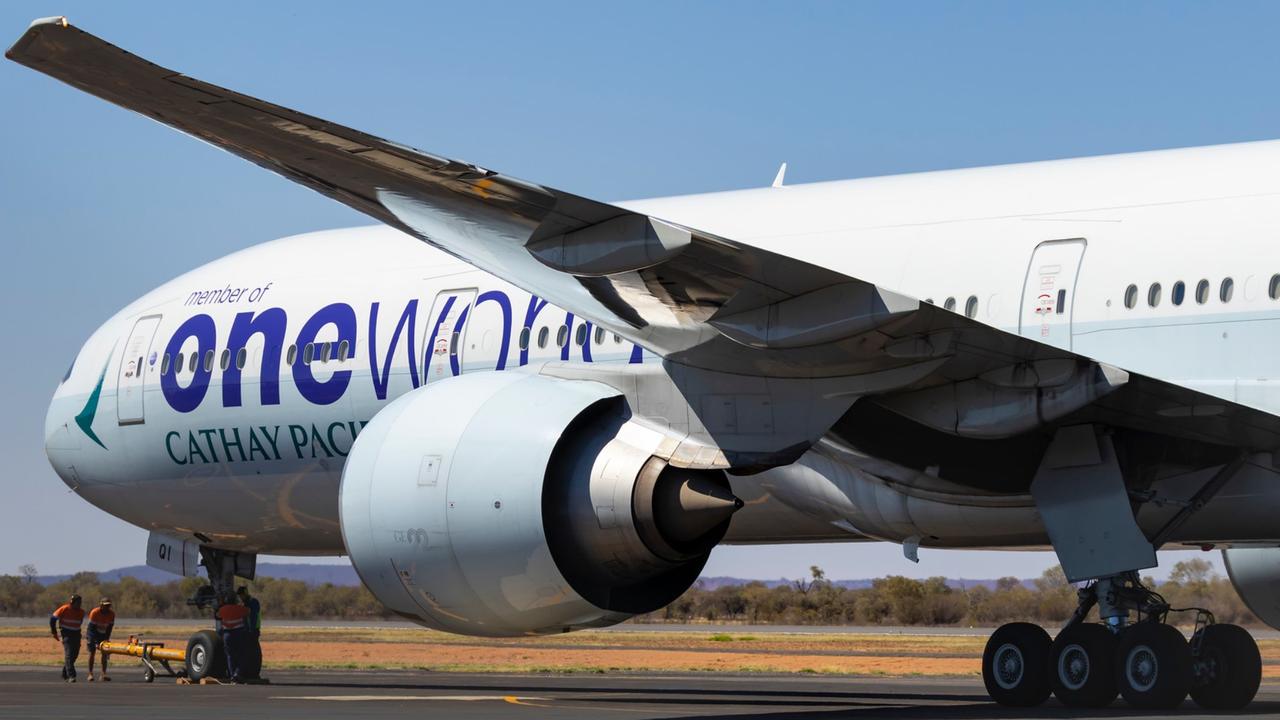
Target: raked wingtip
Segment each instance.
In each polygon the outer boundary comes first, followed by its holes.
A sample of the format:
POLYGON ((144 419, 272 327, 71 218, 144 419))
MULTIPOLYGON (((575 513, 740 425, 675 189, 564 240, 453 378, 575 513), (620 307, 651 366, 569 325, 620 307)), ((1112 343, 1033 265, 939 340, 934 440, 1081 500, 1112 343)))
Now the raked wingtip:
POLYGON ((39 18, 31 22, 28 29, 43 25, 59 25, 64 28, 69 26, 68 19, 64 16, 53 16, 49 17, 39 18))

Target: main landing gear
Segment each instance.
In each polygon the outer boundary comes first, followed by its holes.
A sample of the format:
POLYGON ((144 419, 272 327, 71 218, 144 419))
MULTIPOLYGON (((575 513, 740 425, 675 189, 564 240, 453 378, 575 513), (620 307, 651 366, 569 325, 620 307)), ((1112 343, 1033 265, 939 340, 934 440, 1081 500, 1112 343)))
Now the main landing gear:
POLYGON ((1125 573, 1096 581, 1079 590, 1079 606, 1068 623, 1053 640, 1039 625, 1013 622, 1000 627, 990 637, 983 655, 983 680, 990 695, 999 704, 1022 707, 1040 705, 1052 693, 1065 705, 1075 707, 1103 707, 1120 695, 1135 708, 1168 710, 1179 706, 1188 695, 1202 708, 1214 710, 1237 710, 1251 703, 1261 681, 1261 659, 1257 645, 1248 632, 1236 625, 1216 624, 1211 613, 1200 608, 1172 609, 1159 594, 1143 586, 1136 573, 1125 573), (1195 630, 1189 642, 1178 629, 1165 623, 1169 612, 1196 611, 1195 630), (1085 618, 1096 605, 1101 623, 1085 622, 1085 618), (1137 614, 1136 622, 1128 623, 1130 610, 1137 614))

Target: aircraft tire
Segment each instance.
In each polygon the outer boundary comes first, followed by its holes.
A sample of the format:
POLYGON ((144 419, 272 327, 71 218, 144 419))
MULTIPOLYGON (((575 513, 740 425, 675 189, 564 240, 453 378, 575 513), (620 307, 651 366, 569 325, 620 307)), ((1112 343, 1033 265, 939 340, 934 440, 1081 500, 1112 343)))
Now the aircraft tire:
POLYGON ((225 679, 227 672, 226 661, 221 640, 213 630, 202 630, 192 634, 187 643, 185 664, 186 676, 191 682, 197 682, 206 677, 225 679))
POLYGON ((1213 710, 1238 710, 1244 708, 1253 700, 1261 681, 1262 665, 1258 646, 1248 631, 1234 624, 1213 624, 1198 630, 1200 653, 1196 664, 1199 671, 1198 683, 1189 691, 1193 701, 1202 708, 1213 710))
POLYGON ((983 656, 983 680, 989 694, 994 701, 1002 705, 1016 707, 1031 707, 1039 705, 1047 699, 1051 691, 1048 664, 1051 642, 1049 635, 1042 627, 1029 623, 1009 623, 998 628, 988 640, 983 656))
POLYGON ((1072 707, 1102 707, 1111 703, 1118 694, 1113 666, 1115 659, 1117 640, 1114 633, 1102 625, 1094 623, 1078 623, 1065 629, 1055 638, 1050 651, 1050 677, 1054 695, 1065 705, 1072 707))
POLYGON ((1129 704, 1137 708, 1169 710, 1180 705, 1189 692, 1192 680, 1192 659, 1189 645, 1181 633, 1174 627, 1157 622, 1141 622, 1124 629, 1118 640, 1114 670, 1118 689, 1129 704))

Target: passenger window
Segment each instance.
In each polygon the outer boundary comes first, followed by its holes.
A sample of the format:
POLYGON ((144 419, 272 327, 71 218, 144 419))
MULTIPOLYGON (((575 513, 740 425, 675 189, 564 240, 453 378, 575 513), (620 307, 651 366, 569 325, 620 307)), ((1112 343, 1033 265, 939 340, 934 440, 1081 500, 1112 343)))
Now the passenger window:
POLYGON ((530 328, 526 327, 521 330, 519 337, 519 349, 523 351, 528 349, 530 337, 530 328))
POLYGON ((537 343, 539 348, 546 348, 548 343, 549 335, 549 328, 544 327, 540 329, 537 343))
POLYGON ((596 327, 594 333, 594 344, 598 346, 604 343, 605 332, 602 327, 596 327))
POLYGON ((188 369, 189 371, 194 373, 196 369, 197 365, 199 361, 198 356, 198 352, 194 352, 189 356, 188 369))
POLYGON ((1275 274, 1270 279, 1268 295, 1273 300, 1280 299, 1280 274, 1275 274))
POLYGON ((295 364, 297 357, 297 349, 296 344, 292 344, 287 348, 286 359, 286 364, 290 366, 295 364))
POLYGON ((944 309, 954 312, 956 305, 956 301, 954 297, 947 297, 944 303, 944 309))
POLYGON ((1199 304, 1203 304, 1207 302, 1209 295, 1210 284, 1207 279, 1203 279, 1198 282, 1196 292, 1196 302, 1199 304))
POLYGON ((221 370, 225 371, 228 369, 230 361, 230 352, 229 347, 228 349, 224 349, 221 355, 219 364, 221 370))
POLYGON ((976 296, 970 296, 966 302, 965 311, 965 316, 969 318, 975 318, 977 313, 978 305, 978 300, 976 296))
POLYGON ((211 349, 206 352, 203 364, 203 368, 205 372, 211 372, 214 359, 214 351, 211 349))
POLYGON ((1149 288, 1147 300, 1149 306, 1154 308, 1158 306, 1160 302, 1162 289, 1160 283, 1153 283, 1149 288))
POLYGON ((1179 280, 1172 286, 1171 295, 1171 301, 1175 306, 1179 306, 1183 303, 1185 296, 1185 283, 1179 280))
POLYGON ((161 365, 161 374, 164 374, 168 372, 170 365, 170 356, 167 352, 162 358, 161 365))
POLYGON ((175 375, 180 372, 181 372, 184 366, 184 353, 178 353, 176 357, 174 368, 175 375))
POLYGON ((319 352, 319 361, 322 363, 327 363, 330 356, 330 342, 325 342, 320 345, 319 352))
POLYGON ((1066 289, 1059 289, 1057 295, 1057 299, 1055 311, 1058 315, 1064 314, 1065 310, 1066 294, 1066 289))
POLYGON ((1133 309, 1136 305, 1138 294, 1138 289, 1136 284, 1131 284, 1126 289, 1124 297, 1124 303, 1126 308, 1133 309))
POLYGON ((237 351, 236 362, 236 366, 238 370, 243 370, 247 363, 247 348, 242 347, 237 351))
POLYGON ((350 346, 348 340, 343 340, 338 344, 337 355, 337 361, 345 361, 347 358, 350 346))
POLYGON ((581 346, 585 345, 588 333, 586 324, 585 324, 579 326, 575 334, 575 341, 576 345, 581 346))
POLYGON ((314 346, 312 343, 308 343, 304 348, 303 355, 303 363, 306 365, 310 365, 314 358, 314 346))
POLYGON ((619 334, 615 333, 613 333, 613 340, 615 344, 619 344, 623 341, 619 334))
POLYGON ((1221 302, 1228 303, 1232 298, 1234 286, 1233 278, 1227 277, 1221 282, 1219 294, 1221 302))
POLYGON ((567 325, 562 325, 557 329, 556 343, 557 347, 563 347, 567 344, 569 330, 567 325))

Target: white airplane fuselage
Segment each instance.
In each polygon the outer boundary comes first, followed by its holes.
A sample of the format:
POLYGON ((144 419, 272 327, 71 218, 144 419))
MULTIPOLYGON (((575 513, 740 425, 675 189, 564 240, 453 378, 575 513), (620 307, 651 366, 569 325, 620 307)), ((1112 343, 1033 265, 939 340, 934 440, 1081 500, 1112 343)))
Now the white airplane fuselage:
MULTIPOLYGON (((122 519, 150 530, 202 537, 220 547, 269 553, 330 555, 344 552, 337 507, 343 460, 362 427, 388 402, 416 387, 464 373, 521 371, 546 362, 626 363, 659 361, 629 343, 390 227, 374 226, 300 235, 246 249, 196 269, 142 296, 104 323, 85 343, 52 400, 46 422, 47 455, 60 477, 85 499, 122 519)), ((1280 142, 1266 142, 729 192, 621 203, 628 208, 813 263, 968 314, 983 323, 1275 414, 1280 411, 1280 142)), ((755 521, 747 510, 733 523, 728 542, 864 539, 854 528, 822 513, 822 497, 798 502, 774 493, 765 479, 735 478, 766 500, 755 521)), ((1206 515, 1195 536, 1208 542, 1263 539, 1270 527, 1206 515)), ((1043 537, 1021 531, 956 538, 953 546, 1039 545, 1043 537)), ((1269 489, 1239 493, 1237 502, 1272 507, 1269 489)))

